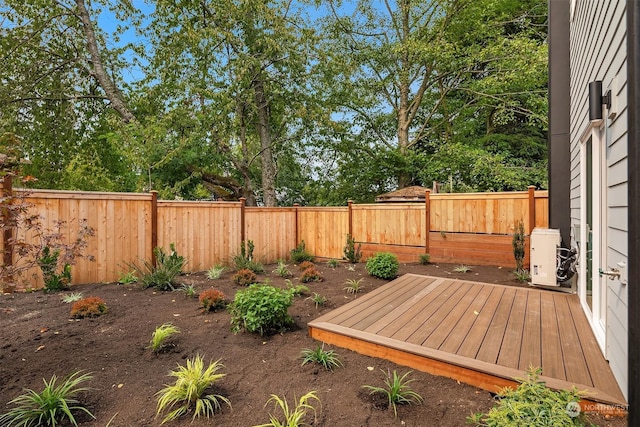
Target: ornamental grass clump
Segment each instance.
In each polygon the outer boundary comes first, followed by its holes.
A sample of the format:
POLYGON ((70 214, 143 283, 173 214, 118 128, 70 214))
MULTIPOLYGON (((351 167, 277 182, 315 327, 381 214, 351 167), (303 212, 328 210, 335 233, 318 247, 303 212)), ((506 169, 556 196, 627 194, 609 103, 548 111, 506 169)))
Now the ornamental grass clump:
POLYGON ((92 413, 80 404, 76 397, 80 393, 90 389, 78 386, 91 379, 92 375, 75 372, 64 378, 59 385, 57 376, 53 375, 50 381, 43 380, 45 385, 44 389, 40 393, 30 389, 25 389, 25 393, 8 402, 17 406, 0 417, 0 426, 7 427, 16 426, 29 427, 50 426, 55 427, 60 423, 67 421, 76 427, 78 425, 72 412, 81 411, 95 419, 92 413))
POLYGON ((399 264, 397 256, 391 253, 385 252, 379 252, 367 259, 365 266, 368 273, 372 276, 383 279, 393 279, 397 277, 399 268, 399 264))
POLYGON ((142 266, 138 266, 134 264, 130 266, 135 272, 144 288, 154 287, 161 291, 175 290, 175 278, 182 273, 182 269, 186 263, 185 257, 177 255, 174 243, 170 243, 170 253, 166 254, 160 246, 153 249, 156 261, 155 265, 150 261, 144 261, 142 266))
POLYGON ((156 394, 159 398, 157 408, 157 415, 169 411, 163 419, 162 424, 174 420, 191 411, 193 412, 192 420, 203 415, 208 418, 221 410, 221 403, 225 403, 231 407, 229 399, 219 394, 211 394, 211 389, 225 374, 216 372, 225 366, 218 360, 210 363, 206 368, 202 356, 198 355, 193 359, 187 359, 185 366, 178 366, 178 370, 169 372, 169 376, 177 378, 175 384, 167 385, 156 394))
POLYGON ((98 297, 86 297, 75 302, 72 306, 70 314, 72 318, 78 318, 97 317, 102 315, 107 312, 107 307, 105 302, 102 298, 98 297))
POLYGON ((180 332, 179 328, 171 323, 165 323, 155 329, 153 333, 150 342, 149 348, 151 348, 154 353, 158 353, 167 347, 167 340, 180 332))
POLYGON ((342 363, 339 359, 338 355, 332 350, 324 350, 324 345, 318 345, 315 350, 310 349, 306 349, 302 350, 301 356, 303 360, 302 362, 302 366, 308 363, 316 363, 322 366, 327 370, 331 371, 335 368, 341 367, 342 363))
POLYGON ((254 284, 245 289, 237 292, 234 300, 228 307, 232 317, 231 321, 233 333, 237 333, 243 330, 250 332, 256 332, 262 335, 277 333, 283 331, 293 322, 293 318, 289 315, 288 310, 294 299, 294 294, 291 290, 278 288, 271 286, 259 284, 254 284))
POLYGON ((385 374, 385 387, 380 387, 365 385, 362 387, 369 389, 371 394, 379 393, 386 396, 390 405, 393 406, 394 414, 397 418, 397 404, 408 404, 415 403, 419 404, 423 402, 423 398, 419 394, 412 390, 408 384, 414 380, 406 378, 413 372, 409 371, 400 377, 394 369, 393 374, 388 371, 385 374))
POLYGON ((199 302, 201 307, 206 311, 215 311, 218 309, 224 308, 226 305, 225 294, 221 291, 217 289, 206 289, 201 292, 199 298, 199 302))
POLYGON ((315 406, 309 402, 314 400, 320 403, 320 400, 317 396, 316 391, 311 391, 299 398, 295 407, 290 408, 286 398, 273 394, 264 406, 266 406, 273 401, 274 409, 279 409, 283 414, 279 417, 270 413, 269 415, 270 419, 269 423, 259 425, 254 427, 301 427, 309 424, 305 423, 308 412, 313 412, 315 421, 316 413, 315 406))

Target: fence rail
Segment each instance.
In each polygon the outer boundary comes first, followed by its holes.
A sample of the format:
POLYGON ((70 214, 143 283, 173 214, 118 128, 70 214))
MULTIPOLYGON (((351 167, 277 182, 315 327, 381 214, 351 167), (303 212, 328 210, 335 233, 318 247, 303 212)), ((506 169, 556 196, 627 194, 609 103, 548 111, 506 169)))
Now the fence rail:
MULTIPOLYGON (((73 268, 73 283, 84 283, 117 280, 130 264, 153 259, 152 249, 157 246, 167 249, 174 242, 177 252, 188 259, 187 269, 199 272, 219 263, 228 263, 239 250, 242 241, 253 240, 256 257, 266 263, 289 257, 289 251, 303 240, 309 252, 320 258, 342 258, 347 233, 362 247, 364 257, 381 250, 395 252, 403 262, 417 262, 419 254, 429 253, 432 261, 514 266, 510 239, 518 221, 522 221, 528 235, 534 227, 548 227, 548 193, 530 188, 529 191, 505 193, 427 194, 424 203, 356 204, 350 203, 345 207, 289 207, 273 208, 247 207, 241 202, 158 201, 156 193, 114 193, 37 190, 26 193, 33 212, 39 215, 45 229, 53 229, 57 221, 66 221, 66 239, 75 239, 81 218, 96 230, 95 236, 89 240, 86 252, 95 257, 95 262, 80 260, 73 268)), ((5 263, 17 257, 7 256, 7 232, 0 244, 5 256, 5 263)), ((42 280, 36 273, 29 287, 42 287, 42 280)), ((24 230, 17 230, 15 236, 29 240, 34 236, 24 236, 24 230)))

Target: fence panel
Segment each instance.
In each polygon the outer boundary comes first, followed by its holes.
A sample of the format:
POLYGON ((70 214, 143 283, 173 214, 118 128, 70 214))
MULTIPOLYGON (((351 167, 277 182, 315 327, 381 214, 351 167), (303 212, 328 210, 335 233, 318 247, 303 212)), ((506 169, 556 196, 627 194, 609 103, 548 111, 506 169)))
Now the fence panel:
POLYGON ((279 259, 288 259, 290 250, 296 246, 296 212, 295 208, 267 208, 247 207, 245 211, 246 240, 252 240, 255 247, 254 257, 261 262, 266 263, 276 262, 279 259))
POLYGON ((358 242, 373 244, 411 246, 425 246, 425 232, 426 222, 424 218, 425 212, 424 204, 409 203, 395 204, 369 204, 352 206, 353 222, 353 238, 358 242))
POLYGON ((343 257, 343 249, 346 242, 346 236, 349 232, 349 217, 348 208, 344 207, 302 207, 298 209, 298 242, 304 240, 308 252, 316 256, 321 257, 340 259, 343 257))
MULTIPOLYGON (((95 230, 95 236, 88 239, 85 253, 94 257, 95 261, 79 259, 72 269, 72 283, 87 283, 117 280, 122 272, 127 271, 127 264, 134 260, 147 257, 151 250, 151 203, 151 195, 135 193, 80 193, 76 192, 39 190, 28 193, 26 201, 32 205, 32 211, 39 215, 45 232, 55 231, 57 221, 64 221, 67 225, 62 229, 64 241, 69 242, 75 240, 78 234, 80 220, 86 220, 88 225, 95 230)), ((30 286, 37 288, 44 286, 38 269, 34 269, 26 275, 31 281, 30 286)), ((34 238, 33 233, 28 237, 23 229, 18 231, 17 237, 32 243, 34 238)))
POLYGON ((205 202, 183 201, 158 201, 158 240, 157 245, 168 251, 171 243, 175 243, 176 251, 187 259, 186 269, 190 271, 200 271, 205 270, 218 263, 228 263, 233 255, 239 250, 241 238, 241 204, 237 202, 205 202))

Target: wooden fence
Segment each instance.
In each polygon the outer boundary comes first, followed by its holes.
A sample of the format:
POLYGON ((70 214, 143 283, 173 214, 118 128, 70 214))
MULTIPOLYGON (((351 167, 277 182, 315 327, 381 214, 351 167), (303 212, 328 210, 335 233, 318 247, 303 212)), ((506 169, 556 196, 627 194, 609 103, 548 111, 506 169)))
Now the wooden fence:
MULTIPOLYGON (((342 258, 347 233, 360 244, 365 258, 378 250, 395 252, 402 262, 417 262, 420 254, 429 253, 433 262, 444 262, 493 265, 512 267, 514 263, 511 241, 517 222, 523 221, 527 235, 535 227, 548 227, 548 196, 546 191, 535 191, 531 188, 525 192, 453 194, 426 194, 425 203, 349 204, 345 207, 291 207, 273 208, 247 207, 242 202, 157 201, 157 193, 111 193, 38 190, 28 193, 27 200, 41 218, 45 229, 53 229, 56 221, 61 220, 67 222, 66 239, 76 238, 79 219, 85 219, 96 232, 85 251, 95 257, 95 261, 80 260, 73 268, 73 283, 114 281, 133 264, 152 259, 152 248, 159 246, 167 250, 174 242, 177 252, 188 259, 187 269, 191 271, 205 270, 218 263, 228 263, 239 250, 242 241, 253 240, 256 258, 266 263, 288 257, 291 249, 304 240, 308 251, 320 258, 342 258)), ((5 264, 13 258, 5 252, 7 233, 0 245, 5 254, 5 264)), ((36 275, 29 287, 42 287, 42 281, 36 275)), ((17 236, 31 238, 18 229, 17 236)))

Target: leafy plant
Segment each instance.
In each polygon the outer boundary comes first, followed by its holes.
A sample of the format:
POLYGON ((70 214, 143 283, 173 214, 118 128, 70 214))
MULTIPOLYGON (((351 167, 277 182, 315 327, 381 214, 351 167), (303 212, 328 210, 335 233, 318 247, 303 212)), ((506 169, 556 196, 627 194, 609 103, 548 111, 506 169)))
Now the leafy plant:
POLYGON ((67 304, 72 303, 78 301, 82 299, 83 295, 81 292, 76 292, 66 295, 62 298, 62 302, 67 304))
POLYGON ((232 331, 236 333, 244 329, 249 332, 257 332, 262 335, 280 331, 284 329, 294 321, 288 313, 288 308, 292 305, 294 296, 292 291, 269 286, 257 284, 253 284, 246 289, 237 292, 234 300, 228 307, 232 317, 231 321, 232 327, 232 331))
POLYGON ((419 263, 423 265, 427 265, 430 264, 430 254, 420 254, 419 257, 419 263))
POLYGON ((355 264, 351 264, 345 267, 348 271, 355 271, 355 264))
POLYGON ((303 239, 296 247, 290 251, 291 258, 294 263, 300 263, 304 261, 313 261, 313 255, 312 255, 306 251, 306 245, 303 239))
POLYGON ((332 350, 324 351, 324 345, 318 345, 315 350, 307 349, 302 350, 302 366, 306 365, 305 364, 313 362, 321 365, 327 370, 331 371, 335 368, 341 367, 342 363, 339 359, 338 355, 332 350))
POLYGON ((62 270, 58 273, 58 260, 60 253, 60 249, 54 249, 53 252, 49 246, 44 246, 41 251, 37 260, 38 265, 42 271, 45 289, 45 292, 57 292, 63 290, 67 290, 71 281, 71 268, 70 264, 66 263, 62 266, 62 270))
POLYGON ((107 312, 107 307, 105 302, 102 298, 98 297, 87 297, 77 301, 72 305, 71 312, 71 317, 76 318, 98 317, 107 312))
POLYGON ((233 256, 232 260, 236 270, 243 270, 247 269, 252 271, 257 274, 264 273, 264 267, 261 262, 257 262, 254 258, 253 254, 255 247, 253 241, 249 240, 246 244, 244 241, 241 242, 240 253, 233 256))
POLYGON ((298 267, 300 271, 304 271, 310 268, 316 267, 316 265, 311 261, 302 261, 298 266, 298 267))
POLYGON ((78 425, 72 412, 81 411, 95 418, 91 412, 81 405, 75 397, 80 393, 90 389, 78 386, 91 379, 92 375, 75 372, 63 379, 61 383, 57 384, 57 378, 54 374, 50 381, 43 380, 45 385, 44 389, 39 393, 29 389, 25 389, 25 393, 8 402, 17 406, 0 417, 0 425, 10 427, 14 425, 26 427, 50 426, 54 427, 67 420, 74 426, 78 425))
POLYGON ((134 271, 127 271, 129 272, 123 273, 120 275, 117 283, 120 284, 130 284, 134 283, 138 281, 138 277, 134 271))
POLYGON ((257 276, 252 270, 248 269, 241 269, 234 275, 232 277, 233 282, 239 285, 246 286, 257 282, 257 276))
POLYGON ((159 398, 157 408, 157 415, 167 411, 171 411, 164 417, 162 424, 174 420, 193 409, 192 421, 197 417, 204 415, 208 418, 217 411, 221 410, 221 402, 225 403, 231 407, 230 401, 222 395, 210 393, 210 389, 227 374, 217 373, 224 366, 219 360, 211 362, 206 368, 202 356, 198 355, 193 359, 186 359, 186 366, 178 366, 178 370, 169 372, 169 376, 177 378, 175 384, 166 386, 156 394, 159 398))
POLYGON ((338 260, 334 259, 330 259, 327 261, 327 265, 331 268, 336 268, 338 265, 338 260))
POLYGON ((472 270, 471 266, 461 265, 453 268, 453 272, 460 273, 466 273, 472 270))
POLYGON ((176 289, 176 291, 182 292, 186 295, 185 296, 189 298, 193 298, 197 296, 197 291, 194 285, 190 284, 182 284, 180 288, 176 289))
POLYGON ((358 263, 362 257, 361 248, 361 244, 355 245, 355 241, 351 235, 347 234, 345 247, 343 248, 344 258, 352 263, 358 263))
POLYGON ((362 282, 363 278, 361 278, 357 280, 353 279, 348 279, 345 283, 345 285, 347 285, 344 289, 349 293, 354 294, 357 298, 357 294, 362 288, 362 282))
POLYGON ((393 407, 395 416, 397 416, 397 405, 400 404, 422 403, 423 399, 419 394, 412 390, 408 384, 414 380, 406 378, 413 372, 409 371, 400 377, 394 369, 393 374, 388 371, 385 374, 385 387, 379 387, 367 385, 362 386, 370 390, 370 394, 379 393, 384 395, 388 398, 389 404, 393 407))
POLYGON ((282 260, 278 260, 278 264, 277 266, 272 272, 277 275, 284 278, 290 277, 292 274, 290 270, 288 269, 288 265, 282 260))
POLYGON ((224 308, 226 304, 225 297, 224 293, 217 289, 207 289, 202 291, 199 297, 199 302, 202 308, 206 311, 214 311, 220 308, 224 308))
POLYGON ((171 323, 165 323, 155 329, 152 335, 149 347, 153 352, 157 353, 161 351, 165 346, 168 339, 177 334, 180 333, 180 329, 176 326, 171 323))
POLYGON ((520 270, 516 270, 513 272, 515 279, 519 282, 528 282, 530 279, 530 275, 528 270, 527 269, 524 269, 520 270))
POLYGON ((277 417, 273 414, 269 414, 270 422, 266 424, 262 424, 254 427, 299 427, 307 425, 304 421, 307 415, 311 411, 313 411, 315 419, 316 409, 309 401, 315 400, 320 404, 320 400, 317 396, 316 391, 311 391, 301 397, 294 408, 290 408, 285 397, 280 397, 273 394, 272 395, 265 405, 266 406, 273 401, 274 409, 279 409, 282 413, 282 418, 277 417))
POLYGON ((160 291, 174 290, 175 278, 182 273, 182 269, 186 262, 185 258, 177 254, 174 243, 170 243, 170 253, 166 254, 160 246, 153 249, 156 261, 156 265, 149 261, 144 261, 142 267, 132 264, 131 267, 135 270, 135 274, 140 277, 140 280, 144 288, 154 287, 160 291))
POLYGON ((323 280, 322 274, 320 272, 316 267, 310 267, 305 270, 304 271, 300 278, 300 281, 304 283, 315 282, 319 282, 323 280))
POLYGON ((523 221, 519 220, 516 225, 515 233, 512 240, 513 252, 516 263, 516 271, 520 271, 524 269, 525 245, 525 234, 523 221))
POLYGON ((379 252, 367 259, 365 267, 368 273, 372 276, 383 279, 392 279, 396 277, 399 269, 399 264, 397 256, 391 253, 385 252, 379 252))
POLYGON ((313 296, 307 298, 307 299, 311 299, 314 303, 317 310, 318 306, 326 304, 327 298, 315 292, 314 291, 313 296))
POLYGON ((530 367, 527 371, 527 378, 518 380, 522 383, 515 389, 507 387, 501 390, 496 396, 497 404, 486 413, 477 413, 467 418, 467 422, 479 426, 493 426, 497 427, 518 426, 585 426, 585 420, 584 415, 579 413, 579 402, 584 394, 574 387, 570 390, 555 391, 547 387, 544 382, 538 380, 542 369, 530 367), (576 411, 570 411, 573 407, 576 411))
POLYGON ((216 265, 212 267, 207 271, 207 278, 212 280, 216 280, 220 278, 222 274, 226 269, 227 268, 221 265, 216 265))
POLYGON ((298 296, 303 295, 309 292, 311 290, 306 286, 301 284, 295 285, 294 286, 290 279, 286 279, 287 288, 291 291, 294 296, 298 296))

